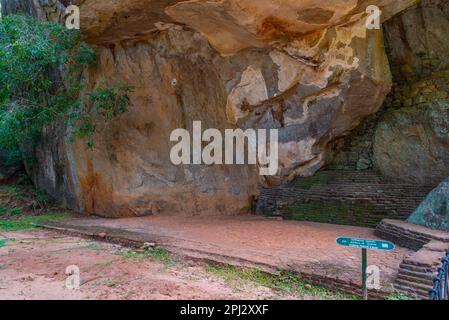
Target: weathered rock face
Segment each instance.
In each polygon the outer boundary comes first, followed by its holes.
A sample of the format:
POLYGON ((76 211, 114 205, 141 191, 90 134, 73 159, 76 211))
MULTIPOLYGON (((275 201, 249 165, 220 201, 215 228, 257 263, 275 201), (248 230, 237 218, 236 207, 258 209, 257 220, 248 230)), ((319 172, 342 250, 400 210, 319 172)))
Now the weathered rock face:
POLYGON ((418 106, 408 107, 390 111, 385 115, 383 120, 377 127, 374 143, 374 153, 376 160, 384 174, 390 177, 408 182, 431 185, 436 185, 449 174, 449 102, 442 100, 435 100, 418 106))
MULTIPOLYGON (((88 42, 99 47, 98 67, 86 71, 87 80, 91 88, 126 82, 135 88, 129 112, 106 126, 94 139, 95 150, 87 151, 81 141, 71 144, 65 142, 60 128, 48 131, 38 152, 39 163, 34 169, 35 179, 51 193, 66 200, 70 206, 84 212, 110 216, 141 215, 153 213, 223 213, 230 214, 247 211, 260 183, 271 185, 303 175, 313 174, 322 166, 327 144, 338 137, 345 135, 366 117, 378 110, 391 85, 391 78, 381 30, 367 30, 365 26, 367 4, 363 1, 225 0, 219 1, 132 0, 128 1, 78 0, 81 10, 81 26, 88 42), (192 130, 193 120, 201 120, 204 128, 279 128, 279 171, 276 176, 261 179, 255 167, 242 165, 206 166, 201 165, 175 166, 170 162, 170 132, 178 127, 192 130)), ((385 20, 415 1, 379 0, 369 2, 382 7, 385 20)))
POLYGON ((438 187, 433 190, 413 213, 408 219, 408 222, 428 227, 434 229, 446 231, 449 231, 449 179, 445 179, 438 187))
MULTIPOLYGON (((64 167, 70 170, 65 175, 71 177, 69 185, 75 186, 77 207, 83 212, 104 214, 109 216, 130 215, 141 215, 161 212, 172 213, 234 213, 244 209, 249 210, 250 200, 256 189, 256 171, 254 166, 173 166, 170 160, 170 133, 177 128, 192 129, 193 120, 200 120, 204 128, 224 128, 226 121, 226 111, 224 106, 226 94, 221 84, 221 76, 227 76, 228 69, 238 68, 242 61, 223 62, 209 47, 206 40, 191 32, 174 29, 154 36, 151 42, 142 42, 128 45, 116 44, 113 48, 99 47, 99 66, 88 73, 89 82, 93 87, 125 82, 134 87, 132 108, 122 117, 108 124, 94 139, 94 151, 87 150, 81 140, 72 144, 61 141, 62 145, 49 154, 46 142, 38 154, 41 165, 36 174, 42 184, 55 190, 61 187, 56 180, 59 174, 51 172, 55 165, 47 162, 56 156, 64 158, 64 167)), ((249 59, 263 63, 263 55, 251 54, 243 59, 249 59)), ((49 140, 55 140, 53 133, 49 140)), ((60 159, 52 162, 59 163, 60 159)))
POLYGON ((51 21, 56 22, 63 22, 65 14, 65 10, 67 5, 75 1, 65 0, 0 0, 1 4, 2 14, 5 15, 19 13, 28 15, 33 16, 41 20, 51 21))
POLYGON ((376 165, 383 174, 392 178, 421 184, 436 185, 449 175, 449 61, 446 56, 449 49, 449 41, 447 34, 449 27, 449 3, 445 1, 426 1, 416 7, 408 10, 387 22, 384 27, 388 46, 391 51, 389 55, 395 81, 394 91, 387 105, 389 109, 378 125, 374 138, 374 154, 376 165))

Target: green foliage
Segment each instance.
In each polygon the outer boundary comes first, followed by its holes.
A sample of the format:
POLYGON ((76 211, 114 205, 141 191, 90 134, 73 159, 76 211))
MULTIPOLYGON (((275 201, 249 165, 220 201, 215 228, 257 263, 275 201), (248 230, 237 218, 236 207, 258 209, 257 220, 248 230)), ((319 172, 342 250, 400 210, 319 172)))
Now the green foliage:
POLYGON ((91 243, 93 244, 90 244, 82 248, 84 249, 96 251, 103 251, 104 249, 103 247, 95 243, 91 243))
POLYGON ((240 268, 226 264, 217 264, 208 266, 208 272, 212 274, 220 277, 227 282, 231 282, 243 285, 242 280, 252 282, 258 285, 285 292, 302 296, 310 296, 319 299, 332 299, 330 300, 340 299, 355 300, 357 297, 340 292, 328 290, 322 287, 314 285, 301 279, 295 275, 289 272, 281 272, 280 275, 276 275, 268 274, 256 269, 240 268))
POLYGON ((21 207, 16 207, 9 209, 5 207, 1 206, 0 207, 0 216, 5 215, 11 215, 13 216, 20 215, 24 212, 23 211, 21 207))
POLYGON ((6 245, 6 244, 8 240, 9 239, 0 239, 0 248, 6 245))
MULTIPOLYGON (((42 202, 49 202, 49 200, 50 200, 48 195, 45 191, 41 189, 37 189, 36 191, 36 195, 35 196, 37 201, 42 202)), ((16 198, 17 200, 17 197, 16 198)))
MULTIPOLYGON (((96 53, 84 43, 80 31, 70 30, 56 23, 37 21, 30 17, 11 15, 0 19, 0 148, 7 150, 17 160, 27 159, 32 154, 37 141, 45 127, 62 120, 73 127, 72 133, 75 137, 86 138, 91 137, 96 130, 98 121, 108 121, 126 112, 131 88, 125 85, 101 88, 87 93, 83 83, 83 70, 96 62, 96 53)), ((87 145, 91 147, 93 142, 87 141, 87 145)))
POLYGON ((115 118, 126 112, 130 101, 128 93, 132 90, 128 85, 121 85, 113 88, 107 88, 90 93, 87 94, 88 103, 83 104, 78 101, 74 104, 72 109, 68 113, 66 123, 72 126, 73 128, 72 134, 80 138, 87 139, 86 144, 89 148, 93 148, 93 142, 89 139, 97 129, 98 125, 101 121, 106 122, 115 118), (95 117, 91 116, 95 113, 95 117))
POLYGON ((151 259, 162 263, 167 266, 172 266, 177 264, 177 260, 173 257, 171 257, 168 251, 164 248, 154 248, 150 250, 128 251, 118 251, 113 253, 117 255, 122 255, 127 258, 134 259, 138 259, 151 258, 151 259))
POLYGON ((0 220, 0 231, 10 231, 27 230, 36 228, 38 224, 50 220, 61 219, 68 216, 65 214, 46 214, 48 215, 32 216, 23 216, 18 219, 14 220, 0 220))
POLYGON ((41 190, 37 189, 31 185, 2 185, 0 188, 0 231, 4 230, 8 231, 25 230, 35 228, 37 224, 47 220, 58 219, 66 217, 70 213, 61 213, 61 209, 51 206, 51 203, 47 203, 49 200, 47 195, 41 190))
POLYGON ((35 187, 30 184, 25 184, 21 185, 4 185, 0 186, 0 218, 9 219, 24 214, 31 214, 35 215, 51 209, 52 205, 48 195, 42 190, 35 187))
POLYGON ((392 294, 385 299, 388 300, 398 300, 402 301, 407 300, 412 300, 414 299, 410 297, 399 293, 395 293, 393 294, 392 294))

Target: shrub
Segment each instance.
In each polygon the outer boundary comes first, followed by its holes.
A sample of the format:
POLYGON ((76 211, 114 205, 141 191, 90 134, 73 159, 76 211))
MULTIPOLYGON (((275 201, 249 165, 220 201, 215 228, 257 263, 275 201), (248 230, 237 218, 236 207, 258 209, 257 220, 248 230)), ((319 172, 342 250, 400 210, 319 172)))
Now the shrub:
POLYGON ((29 159, 34 153, 34 149, 43 129, 54 122, 63 121, 72 127, 72 136, 85 139, 88 147, 94 146, 90 138, 96 131, 98 121, 108 121, 126 112, 130 102, 129 93, 133 90, 128 86, 123 84, 116 87, 105 87, 92 92, 87 92, 83 84, 83 69, 96 64, 96 54, 82 39, 81 33, 76 30, 69 30, 56 23, 38 21, 30 17, 15 15, 0 18, 0 148, 8 151, 17 160, 29 159))

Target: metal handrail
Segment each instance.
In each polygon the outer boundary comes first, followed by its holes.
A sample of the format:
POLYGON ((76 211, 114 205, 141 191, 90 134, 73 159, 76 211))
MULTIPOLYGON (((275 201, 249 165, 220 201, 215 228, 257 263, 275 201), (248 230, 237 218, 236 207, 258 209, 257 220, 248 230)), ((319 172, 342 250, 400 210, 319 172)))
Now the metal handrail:
POLYGON ((429 292, 429 300, 449 300, 448 290, 449 286, 448 282, 449 264, 449 250, 445 257, 441 259, 442 263, 441 265, 437 270, 437 276, 433 280, 434 286, 429 292))

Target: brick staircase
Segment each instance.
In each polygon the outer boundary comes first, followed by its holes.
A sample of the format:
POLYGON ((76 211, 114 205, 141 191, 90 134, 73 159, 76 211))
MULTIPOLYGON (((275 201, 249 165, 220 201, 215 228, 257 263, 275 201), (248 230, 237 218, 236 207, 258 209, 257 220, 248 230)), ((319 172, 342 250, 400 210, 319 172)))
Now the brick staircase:
POLYGON ((433 285, 433 277, 432 270, 426 267, 422 266, 417 266, 409 264, 403 262, 400 267, 394 286, 394 288, 405 295, 417 298, 423 299, 427 299, 429 290, 433 285))
POLYGON ((412 255, 404 259, 400 266, 396 279, 394 283, 394 288, 400 292, 409 296, 424 299, 428 299, 429 295, 429 291, 433 286, 433 279, 437 273, 437 269, 441 263, 441 259, 445 256, 447 251, 449 248, 449 243, 435 241, 431 241, 418 251, 412 255))
POLYGON ((428 299, 429 291, 433 286, 433 279, 436 274, 438 266, 441 264, 441 260, 449 249, 449 233, 430 229, 424 227, 411 224, 404 221, 385 219, 377 226, 375 233, 376 235, 382 238, 393 242, 401 246, 417 251, 404 259, 400 265, 396 279, 394 283, 394 288, 398 291, 408 296, 420 299, 428 299))

